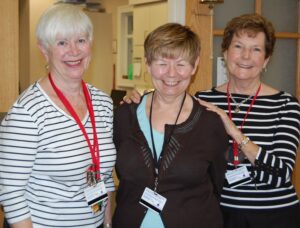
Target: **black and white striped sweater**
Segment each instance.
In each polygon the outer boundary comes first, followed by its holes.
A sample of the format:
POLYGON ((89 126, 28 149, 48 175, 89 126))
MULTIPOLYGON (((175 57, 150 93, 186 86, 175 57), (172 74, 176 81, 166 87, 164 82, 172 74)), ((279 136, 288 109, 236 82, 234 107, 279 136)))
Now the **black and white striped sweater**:
MULTIPOLYGON (((97 227, 103 222, 103 209, 100 214, 94 215, 87 204, 83 191, 86 186, 86 171, 92 162, 88 145, 76 121, 52 102, 42 89, 37 82, 31 86, 19 97, 3 120, 0 127, 0 202, 4 207, 6 217, 11 224, 22 220, 31 217, 34 227, 97 227)), ((116 155, 115 147, 112 140, 113 132, 113 107, 111 98, 96 88, 88 85, 94 110, 100 151, 100 168, 101 175, 109 192, 115 190, 112 176, 112 171, 115 163, 116 155)), ((93 139, 92 127, 88 112, 82 122, 91 140, 93 139)))
MULTIPOLYGON (((300 113, 300 107, 296 98, 285 92, 281 92, 268 96, 258 96, 242 128, 243 134, 247 136, 256 144, 261 147, 253 167, 247 159, 239 166, 246 166, 250 174, 254 176, 253 180, 249 183, 245 184, 233 189, 229 187, 227 181, 224 185, 221 197, 221 206, 228 208, 237 208, 247 210, 270 210, 289 207, 299 203, 295 190, 291 182, 292 173, 295 164, 297 149, 299 143, 300 113)), ((228 114, 228 106, 226 93, 217 91, 214 87, 210 90, 206 91, 197 92, 195 96, 216 105, 222 109, 228 114)), ((238 113, 232 112, 232 119, 239 129, 242 122, 252 100, 250 99, 244 104, 242 104, 238 113)), ((248 96, 239 94, 232 94, 237 102, 244 100, 248 96)), ((228 162, 227 170, 234 170, 234 165, 228 162)), ((231 110, 234 110, 235 107, 231 101, 231 110)), ((231 145, 233 140, 230 140, 231 145)))

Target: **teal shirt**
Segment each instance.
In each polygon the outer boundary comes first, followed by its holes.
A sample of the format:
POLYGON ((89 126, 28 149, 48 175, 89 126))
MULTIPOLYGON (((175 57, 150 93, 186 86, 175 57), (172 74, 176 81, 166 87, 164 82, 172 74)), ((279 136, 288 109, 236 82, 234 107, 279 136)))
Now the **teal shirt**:
MULTIPOLYGON (((150 123, 146 113, 146 99, 147 95, 145 96, 144 96, 142 101, 137 110, 137 117, 139 124, 140 127, 142 131, 145 136, 149 146, 153 154, 153 149, 152 145, 150 129, 150 123)), ((141 225, 141 228, 164 228, 164 227, 160 214, 150 209, 149 208, 145 216, 141 225)), ((158 159, 161 153, 164 139, 164 134, 158 132, 154 129, 152 129, 153 131, 154 142, 157 155, 158 159)))

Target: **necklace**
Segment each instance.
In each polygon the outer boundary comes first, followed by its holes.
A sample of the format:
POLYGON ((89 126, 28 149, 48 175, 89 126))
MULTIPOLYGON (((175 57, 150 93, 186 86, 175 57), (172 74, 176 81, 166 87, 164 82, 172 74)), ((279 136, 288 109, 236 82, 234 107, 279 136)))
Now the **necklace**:
POLYGON ((253 95, 251 95, 244 99, 239 103, 235 100, 231 93, 229 93, 230 97, 233 101, 235 106, 234 112, 237 113, 240 111, 240 106, 249 100, 252 96, 253 95))
MULTIPOLYGON (((235 106, 234 112, 237 113, 240 111, 240 106, 246 102, 251 98, 253 97, 253 95, 249 95, 248 97, 244 99, 239 103, 235 100, 231 93, 232 92, 229 92, 229 85, 228 83, 228 87, 227 89, 229 93, 229 96, 232 100, 234 102, 234 106, 235 106)), ((261 85, 260 83, 258 90, 259 92, 261 85)))
MULTIPOLYGON (((233 142, 232 146, 233 156, 233 161, 228 161, 233 163, 235 167, 239 164, 239 150, 237 142, 234 139, 233 142)), ((255 94, 247 111, 245 117, 244 115, 243 121, 240 126, 239 128, 242 132, 243 125, 244 125, 246 120, 259 93, 261 89, 261 84, 260 84, 255 94)), ((232 113, 231 110, 230 99, 229 84, 227 84, 227 96, 228 110, 229 114, 228 114, 231 121, 233 121, 232 113)), ((249 97, 244 100, 249 99, 250 99, 249 97)), ((240 105, 242 103, 241 101, 240 105)), ((227 157, 230 158, 230 157, 231 156, 227 157)))

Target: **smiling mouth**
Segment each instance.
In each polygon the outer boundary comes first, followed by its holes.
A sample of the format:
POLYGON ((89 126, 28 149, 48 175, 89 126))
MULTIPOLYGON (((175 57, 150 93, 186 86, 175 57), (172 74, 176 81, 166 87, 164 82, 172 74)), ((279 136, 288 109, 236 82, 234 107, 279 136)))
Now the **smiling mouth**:
POLYGON ((75 66, 80 64, 81 62, 81 60, 76 60, 78 61, 66 61, 64 62, 68 65, 75 66))
POLYGON ((179 84, 179 81, 163 81, 164 84, 168 86, 172 86, 170 87, 175 86, 179 84))
POLYGON ((237 64, 240 68, 247 69, 251 69, 252 67, 252 65, 238 64, 237 64))

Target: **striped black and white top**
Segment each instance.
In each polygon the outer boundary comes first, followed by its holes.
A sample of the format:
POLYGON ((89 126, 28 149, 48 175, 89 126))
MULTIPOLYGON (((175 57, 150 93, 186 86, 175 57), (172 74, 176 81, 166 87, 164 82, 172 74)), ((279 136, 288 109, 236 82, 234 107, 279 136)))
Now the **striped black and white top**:
MULTIPOLYGON (((93 214, 87 203, 83 192, 86 185, 86 171, 92 162, 88 145, 76 121, 52 102, 37 82, 30 86, 17 100, 1 123, 0 131, 0 202, 4 208, 6 217, 11 224, 31 217, 34 227, 80 227, 93 228, 102 224, 104 213, 104 206, 99 214, 93 214)), ((113 106, 111 98, 96 88, 88 85, 94 110, 100 153, 100 166, 101 178, 104 182, 108 191, 114 191, 115 189, 112 177, 112 171, 115 163, 116 155, 115 147, 112 140, 113 132, 113 106)), ((93 139, 92 127, 88 112, 82 122, 91 140, 93 139)))
MULTIPOLYGON (((286 208, 298 204, 298 199, 295 190, 291 182, 291 178, 293 170, 295 164, 297 148, 299 143, 300 113, 299 103, 296 98, 285 92, 280 92, 276 94, 268 96, 258 96, 242 128, 243 134, 247 136, 256 144, 260 146, 260 150, 256 158, 255 164, 253 167, 247 159, 239 166, 246 166, 250 174, 253 177, 251 182, 242 185, 235 188, 230 188, 227 182, 224 185, 221 197, 221 206, 228 208, 237 208, 247 210, 273 210, 279 208, 286 208)), ((212 103, 223 109, 228 113, 227 93, 219 92, 214 88, 210 90, 196 93, 196 97, 212 103)), ((233 111, 235 107, 231 100, 231 108, 233 121, 239 129, 252 100, 250 99, 242 105, 238 114, 233 111)), ((247 98, 247 95, 236 94, 232 94, 237 103, 247 98)), ((227 170, 231 170, 235 168, 232 163, 228 163, 227 170)))

